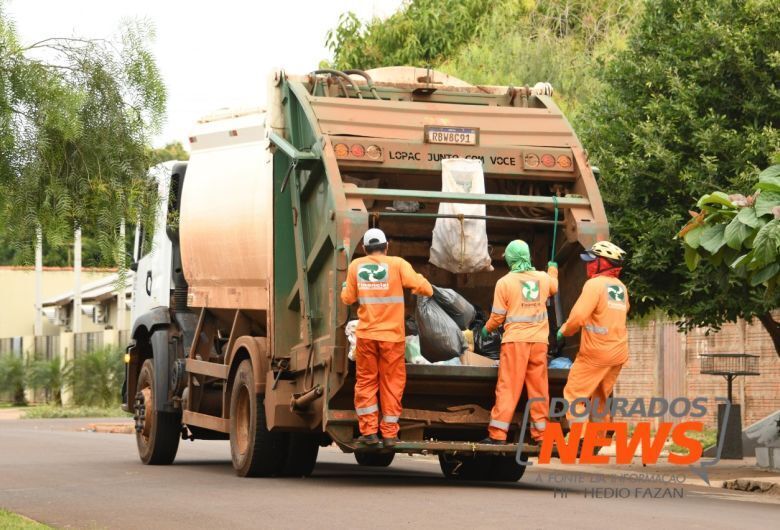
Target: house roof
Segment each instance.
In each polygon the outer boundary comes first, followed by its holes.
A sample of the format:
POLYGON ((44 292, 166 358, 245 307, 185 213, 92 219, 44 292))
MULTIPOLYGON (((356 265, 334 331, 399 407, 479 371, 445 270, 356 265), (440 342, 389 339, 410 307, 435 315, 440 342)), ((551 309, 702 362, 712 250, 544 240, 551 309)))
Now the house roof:
MULTIPOLYGON (((119 275, 115 273, 95 281, 82 285, 82 302, 99 302, 116 296, 116 290, 119 279, 119 275)), ((44 307, 51 306, 62 306, 70 304, 73 300, 74 294, 74 290, 70 290, 43 300, 42 304, 44 307)), ((132 271, 128 271, 125 278, 125 284, 127 290, 132 286, 134 274, 132 271)))

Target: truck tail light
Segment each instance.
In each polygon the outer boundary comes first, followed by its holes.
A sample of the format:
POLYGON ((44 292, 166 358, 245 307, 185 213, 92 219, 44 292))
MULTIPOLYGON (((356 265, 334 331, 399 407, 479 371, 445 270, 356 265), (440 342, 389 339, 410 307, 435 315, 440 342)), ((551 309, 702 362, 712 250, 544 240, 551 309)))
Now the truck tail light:
POLYGON ((351 146, 350 152, 352 156, 358 158, 362 158, 365 154, 365 149, 362 145, 358 144, 355 144, 351 146))
POLYGON ((350 153, 348 146, 345 144, 336 144, 334 147, 334 151, 337 158, 345 158, 349 156, 349 151, 350 153))
POLYGON ((560 155, 557 159, 557 161, 558 165, 562 168, 569 169, 572 165, 572 161, 570 157, 565 155, 560 155))
POLYGON ((370 145, 366 150, 367 157, 373 160, 380 160, 382 156, 382 152, 381 148, 375 145, 370 145))
POLYGON ((538 167, 539 163, 539 157, 535 154, 530 153, 532 154, 527 154, 524 159, 525 165, 525 166, 530 168, 534 168, 538 167))
POLYGON ((551 167, 555 166, 556 161, 554 156, 550 154, 544 154, 541 158, 541 163, 546 167, 551 167))

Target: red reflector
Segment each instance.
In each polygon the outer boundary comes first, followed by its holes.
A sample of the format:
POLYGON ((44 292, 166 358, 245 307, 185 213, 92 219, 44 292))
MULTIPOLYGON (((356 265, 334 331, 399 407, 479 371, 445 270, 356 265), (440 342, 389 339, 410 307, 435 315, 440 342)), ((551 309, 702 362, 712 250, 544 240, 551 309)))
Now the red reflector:
POLYGON ((234 137, 238 135, 238 134, 237 130, 230 130, 229 132, 229 136, 234 137))
POLYGON ((189 141, 191 144, 196 142, 197 141, 197 137, 195 136, 191 136, 190 138, 189 136, 189 141))
POLYGON ((550 154, 544 154, 541 158, 541 160, 542 164, 546 167, 552 167, 554 166, 556 161, 554 156, 550 154))
POLYGON ((359 144, 354 144, 351 148, 351 152, 352 156, 360 158, 364 156, 365 154, 365 150, 363 146, 359 144))

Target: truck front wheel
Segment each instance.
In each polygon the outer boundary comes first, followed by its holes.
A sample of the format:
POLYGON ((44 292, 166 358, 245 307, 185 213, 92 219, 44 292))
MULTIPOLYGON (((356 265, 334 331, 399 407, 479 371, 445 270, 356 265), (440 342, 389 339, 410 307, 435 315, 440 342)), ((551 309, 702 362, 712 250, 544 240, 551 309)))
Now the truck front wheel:
POLYGON ((237 474, 242 477, 273 476, 281 474, 287 456, 288 440, 286 433, 277 433, 268 431, 263 401, 264 397, 255 393, 254 374, 250 360, 243 360, 239 366, 234 379, 230 400, 230 443, 232 462, 237 474))
POLYGON ((177 451, 181 434, 181 415, 176 413, 168 413, 157 411, 155 404, 154 383, 155 377, 153 359, 146 359, 143 364, 138 377, 134 406, 137 445, 141 461, 145 464, 156 465, 168 465, 174 461, 177 451))

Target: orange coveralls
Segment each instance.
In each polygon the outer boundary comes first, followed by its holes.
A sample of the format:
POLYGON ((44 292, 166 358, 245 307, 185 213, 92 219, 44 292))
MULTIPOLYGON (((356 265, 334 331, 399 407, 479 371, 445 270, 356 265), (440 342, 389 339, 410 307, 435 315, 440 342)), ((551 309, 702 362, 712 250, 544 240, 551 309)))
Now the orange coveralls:
MULTIPOLYGON (((628 342, 626 324, 626 319, 629 306, 629 299, 626 287, 619 279, 608 276, 597 276, 590 279, 584 284, 582 293, 572 309, 568 319, 560 329, 564 336, 574 335, 579 329, 583 328, 579 352, 570 370, 567 383, 564 389, 564 398, 570 403, 579 398, 598 399, 597 412, 603 412, 607 399, 610 395, 622 367, 628 359, 628 342)), ((588 422, 588 417, 577 417, 569 410, 567 417, 570 422, 588 422)), ((584 414, 585 404, 577 403, 578 414, 584 414)), ((610 416, 599 414, 599 421, 607 422, 611 420, 610 416)))
POLYGON ((405 361, 404 288, 410 288, 417 295, 432 296, 432 285, 421 275, 415 272, 410 264, 400 257, 381 255, 370 255, 353 260, 348 269, 346 284, 340 295, 342 302, 349 305, 359 301, 356 351, 356 379, 354 399, 361 435, 377 434, 378 426, 384 438, 397 437, 399 427, 398 423, 402 410, 401 402, 406 380, 405 361), (379 424, 377 390, 383 418, 379 424))
POLYGON ((550 267, 546 273, 540 271, 510 272, 499 280, 496 286, 491 316, 485 327, 492 333, 504 322, 505 329, 502 341, 495 404, 492 410, 488 431, 493 440, 505 440, 525 383, 527 390, 528 398, 544 398, 544 402, 534 402, 531 407, 531 436, 535 439, 540 439, 545 428, 549 413, 549 394, 547 376, 547 350, 549 327, 546 303, 547 299, 558 291, 558 268, 550 267))

